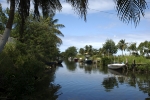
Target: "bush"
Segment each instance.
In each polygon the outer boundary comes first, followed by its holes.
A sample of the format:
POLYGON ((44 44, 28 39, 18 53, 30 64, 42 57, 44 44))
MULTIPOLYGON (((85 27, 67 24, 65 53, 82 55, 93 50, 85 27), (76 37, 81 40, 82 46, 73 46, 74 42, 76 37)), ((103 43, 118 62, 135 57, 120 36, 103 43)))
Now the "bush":
POLYGON ((102 59, 102 65, 105 66, 108 64, 110 64, 112 62, 111 59, 112 58, 105 57, 103 58, 102 59))

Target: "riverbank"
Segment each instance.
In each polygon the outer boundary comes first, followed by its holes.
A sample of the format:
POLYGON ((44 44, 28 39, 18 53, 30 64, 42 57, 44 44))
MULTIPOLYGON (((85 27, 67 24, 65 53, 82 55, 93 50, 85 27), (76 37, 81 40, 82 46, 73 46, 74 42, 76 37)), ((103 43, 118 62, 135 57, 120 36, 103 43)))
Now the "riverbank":
MULTIPOLYGON (((147 58, 143 56, 134 56, 131 55, 127 56, 115 56, 103 57, 93 56, 89 58, 93 61, 94 64, 98 62, 98 64, 100 64, 104 66, 107 66, 108 64, 115 63, 124 63, 126 64, 126 68, 125 66, 124 70, 136 71, 141 72, 139 71, 143 71, 147 72, 150 71, 150 59, 147 58)), ((86 58, 83 56, 77 56, 77 57, 79 60, 80 61, 84 60, 86 58)))

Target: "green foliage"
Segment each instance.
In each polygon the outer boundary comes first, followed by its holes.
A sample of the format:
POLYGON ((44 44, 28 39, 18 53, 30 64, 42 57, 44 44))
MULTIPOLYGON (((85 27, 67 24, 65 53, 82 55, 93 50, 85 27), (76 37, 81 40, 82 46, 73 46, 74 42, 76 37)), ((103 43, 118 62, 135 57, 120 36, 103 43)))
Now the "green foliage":
POLYGON ((128 52, 129 50, 132 55, 134 51, 136 54, 137 50, 136 43, 130 43, 127 49, 128 49, 128 52))
POLYGON ((112 63, 111 58, 105 57, 101 59, 103 67, 104 66, 106 66, 108 64, 112 63))
POLYGON ((92 45, 86 45, 84 48, 86 49, 84 50, 86 54, 91 55, 92 57, 93 53, 93 49, 92 45))
POLYGON ((4 30, 8 19, 7 18, 7 14, 6 11, 8 10, 3 10, 2 7, 1 3, 0 5, 0 34, 2 34, 4 30))
POLYGON ((65 57, 68 57, 66 58, 71 57, 75 57, 77 54, 77 48, 73 46, 69 47, 67 47, 69 48, 65 50, 65 57))
POLYGON ((107 39, 109 40, 106 40, 105 44, 103 46, 104 51, 105 51, 110 54, 112 55, 117 53, 117 46, 116 46, 114 41, 111 39, 107 39))
POLYGON ((43 63, 36 58, 34 54, 24 54, 15 46, 19 44, 9 43, 5 46, 5 47, 2 53, 0 53, 0 90, 0 97, 7 97, 8 99, 21 100, 28 100, 33 99, 40 100, 41 98, 45 98, 45 96, 43 95, 49 94, 46 98, 50 99, 54 99, 54 100, 58 97, 57 92, 60 87, 59 85, 52 84, 51 83, 49 87, 49 84, 52 80, 53 82, 53 74, 55 73, 49 73, 48 76, 45 72, 45 67, 44 63, 43 63), (36 97, 38 96, 37 95, 41 97, 40 99, 36 97), (5 92, 1 92, 2 89, 5 92))
POLYGON ((140 56, 119 56, 115 58, 118 62, 119 59, 119 62, 126 62, 126 58, 129 64, 132 64, 133 62, 134 59, 136 63, 141 63, 150 64, 150 60, 145 58, 146 57, 140 56))
POLYGON ((85 54, 84 48, 80 48, 79 51, 80 54, 84 55, 84 52, 85 54))
MULTIPOLYGON (((30 97, 36 90, 37 92, 37 82, 42 81, 40 84, 42 83, 44 78, 45 78, 45 69, 46 67, 44 62, 46 61, 50 61, 55 60, 55 59, 59 54, 59 46, 62 42, 60 38, 56 35, 63 36, 63 35, 59 29, 65 26, 61 24, 57 24, 58 20, 53 20, 54 15, 51 15, 53 16, 46 18, 42 18, 41 16, 41 20, 40 22, 35 19, 33 19, 33 15, 31 14, 29 18, 27 18, 27 22, 25 23, 24 32, 23 34, 21 30, 20 29, 21 25, 20 23, 20 19, 17 18, 17 13, 15 16, 14 24, 15 23, 13 28, 12 31, 12 36, 15 37, 16 41, 14 41, 11 43, 7 43, 3 51, 0 55, 0 97, 5 97, 17 100, 23 100, 23 99, 27 100, 32 99, 30 97), (1 89, 5 91, 4 93, 1 93, 1 89)), ((47 82, 46 83, 48 84, 46 88, 49 88, 49 92, 50 96, 49 98, 55 99, 58 97, 55 94, 60 87, 61 86, 54 86, 52 83, 50 88, 49 83, 54 80, 53 79, 53 74, 50 75, 50 76, 46 77, 46 80, 50 78, 51 77, 51 79, 47 82)))
POLYGON ((51 15, 51 17, 45 18, 40 17, 40 22, 37 20, 32 18, 35 17, 31 13, 27 20, 24 26, 24 33, 21 32, 23 31, 19 31, 20 27, 20 19, 16 19, 15 29, 14 27, 13 32, 13 36, 17 38, 19 41, 17 47, 22 53, 27 54, 32 54, 41 61, 48 62, 56 59, 57 56, 59 56, 59 50, 58 46, 61 45, 62 41, 57 35, 62 36, 64 35, 59 30, 59 29, 64 27, 65 26, 61 24, 57 24, 58 20, 59 19, 53 19, 54 15, 51 15))
POLYGON ((141 42, 138 47, 139 52, 140 50, 140 55, 144 55, 142 56, 147 55, 148 58, 150 51, 150 41, 143 41, 145 42, 141 42))
POLYGON ((125 42, 125 38, 123 41, 123 39, 119 41, 118 45, 117 45, 120 50, 122 51, 122 56, 123 54, 123 50, 124 52, 127 47, 127 43, 125 42))

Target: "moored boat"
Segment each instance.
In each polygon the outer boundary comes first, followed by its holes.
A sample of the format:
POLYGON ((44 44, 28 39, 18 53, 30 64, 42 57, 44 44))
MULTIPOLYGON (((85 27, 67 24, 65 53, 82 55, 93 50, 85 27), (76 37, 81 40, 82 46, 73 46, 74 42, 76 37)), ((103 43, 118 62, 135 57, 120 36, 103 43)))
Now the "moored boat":
POLYGON ((74 58, 74 61, 77 62, 78 62, 78 58, 74 58))
POLYGON ((115 64, 108 64, 108 68, 113 69, 119 69, 124 67, 125 65, 126 64, 121 64, 117 63, 115 64))
POLYGON ((85 63, 88 64, 92 64, 93 62, 93 61, 89 59, 85 59, 85 63))

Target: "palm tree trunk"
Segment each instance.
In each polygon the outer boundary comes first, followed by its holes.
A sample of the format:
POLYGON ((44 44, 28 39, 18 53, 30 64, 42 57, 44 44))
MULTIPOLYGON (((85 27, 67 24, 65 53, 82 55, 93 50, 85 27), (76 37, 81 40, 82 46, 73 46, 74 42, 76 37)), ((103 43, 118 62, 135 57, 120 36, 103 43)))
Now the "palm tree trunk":
POLYGON ((6 25, 6 27, 4 32, 0 41, 0 51, 1 53, 6 43, 7 42, 10 35, 10 33, 11 31, 14 18, 15 6, 15 0, 10 0, 10 9, 8 21, 6 25))

